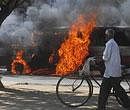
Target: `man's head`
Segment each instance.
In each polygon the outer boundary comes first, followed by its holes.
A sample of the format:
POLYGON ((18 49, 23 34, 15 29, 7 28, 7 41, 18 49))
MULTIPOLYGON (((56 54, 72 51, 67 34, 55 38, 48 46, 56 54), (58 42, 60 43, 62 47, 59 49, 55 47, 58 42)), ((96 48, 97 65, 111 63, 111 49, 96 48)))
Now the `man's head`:
POLYGON ((115 31, 112 29, 106 29, 105 33, 106 37, 105 35, 105 40, 107 41, 115 37, 114 36, 115 31))

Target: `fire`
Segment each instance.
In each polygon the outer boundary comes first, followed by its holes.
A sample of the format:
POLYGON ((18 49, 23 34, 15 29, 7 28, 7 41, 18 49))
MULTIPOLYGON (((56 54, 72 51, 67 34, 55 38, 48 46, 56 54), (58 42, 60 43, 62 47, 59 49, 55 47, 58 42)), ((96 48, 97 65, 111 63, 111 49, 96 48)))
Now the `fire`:
POLYGON ((27 74, 31 72, 31 70, 29 66, 23 58, 24 51, 22 50, 21 50, 17 52, 16 57, 13 61, 11 65, 12 66, 11 71, 13 74, 17 74, 16 68, 17 64, 22 64, 23 66, 23 73, 27 74))
POLYGON ((65 75, 70 73, 76 71, 83 62, 85 58, 89 55, 90 36, 90 34, 95 26, 96 24, 95 17, 94 17, 87 22, 84 18, 84 16, 80 15, 78 18, 71 27, 69 31, 68 37, 66 38, 69 38, 65 40, 61 45, 60 49, 58 51, 59 56, 59 60, 56 68, 56 74, 59 75, 65 75))

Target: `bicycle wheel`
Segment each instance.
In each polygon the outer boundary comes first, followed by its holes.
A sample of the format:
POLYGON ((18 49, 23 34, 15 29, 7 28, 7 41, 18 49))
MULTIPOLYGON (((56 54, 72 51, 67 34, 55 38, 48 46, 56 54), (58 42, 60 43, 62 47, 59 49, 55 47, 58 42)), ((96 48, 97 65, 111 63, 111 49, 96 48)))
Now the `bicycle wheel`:
MULTIPOLYGON (((125 75, 124 77, 123 75, 123 80, 121 81, 121 85, 125 90, 128 95, 130 95, 130 75, 125 75)), ((123 103, 118 96, 116 96, 116 100, 117 100, 119 104, 123 106, 123 103)))
POLYGON ((56 88, 56 92, 57 96, 62 103, 70 107, 77 107, 85 104, 89 99, 92 95, 93 91, 93 88, 91 80, 89 78, 85 78, 85 80, 83 77, 73 76, 75 77, 69 76, 64 76, 66 77, 61 77, 57 84, 56 88))

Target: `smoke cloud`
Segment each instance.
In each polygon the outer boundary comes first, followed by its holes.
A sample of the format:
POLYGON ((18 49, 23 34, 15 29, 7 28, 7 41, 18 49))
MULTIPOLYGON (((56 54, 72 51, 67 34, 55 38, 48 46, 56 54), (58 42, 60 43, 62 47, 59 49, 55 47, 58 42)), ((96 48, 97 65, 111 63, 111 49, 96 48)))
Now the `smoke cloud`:
POLYGON ((130 10, 129 12, 130 8, 129 5, 130 7, 130 1, 128 0, 126 1, 128 2, 123 3, 121 6, 122 15, 127 24, 130 25, 130 10))
POLYGON ((32 45, 32 34, 34 31, 37 32, 43 32, 48 28, 52 29, 51 28, 63 26, 68 26, 81 14, 87 14, 95 12, 97 13, 97 26, 112 26, 125 25, 129 25, 130 23, 130 13, 128 7, 130 5, 130 1, 126 0, 126 2, 122 2, 122 4, 118 6, 114 5, 114 1, 116 0, 101 0, 101 2, 92 0, 46 0, 46 2, 43 0, 33 0, 33 1, 32 5, 27 7, 25 12, 24 13, 20 15, 16 9, 3 23, 0 29, 0 40, 10 43, 18 43, 22 45, 27 46, 32 45), (7 39, 9 40, 4 40, 7 39))

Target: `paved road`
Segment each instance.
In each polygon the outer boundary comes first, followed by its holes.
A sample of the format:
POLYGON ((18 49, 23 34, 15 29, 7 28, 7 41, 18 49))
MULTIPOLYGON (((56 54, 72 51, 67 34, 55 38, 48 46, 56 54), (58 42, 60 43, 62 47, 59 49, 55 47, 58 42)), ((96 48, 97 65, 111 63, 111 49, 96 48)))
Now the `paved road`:
POLYGON ((59 79, 59 77, 54 77, 40 76, 32 76, 18 75, 6 75, 2 76, 2 82, 6 85, 18 83, 24 83, 39 84, 55 84, 56 86, 56 84, 59 79))
MULTIPOLYGON (((57 77, 53 77, 35 76, 3 76, 2 79, 3 84, 9 89, 1 90, 0 93, 0 110, 57 110, 95 110, 97 105, 97 98, 98 96, 99 88, 95 88, 94 91, 95 94, 92 97, 88 102, 87 104, 78 108, 70 108, 60 103, 60 102, 57 98, 55 91, 56 84, 59 78, 57 77)), ((116 101, 114 97, 110 97, 107 106, 108 109, 106 110, 124 110, 116 101)))

